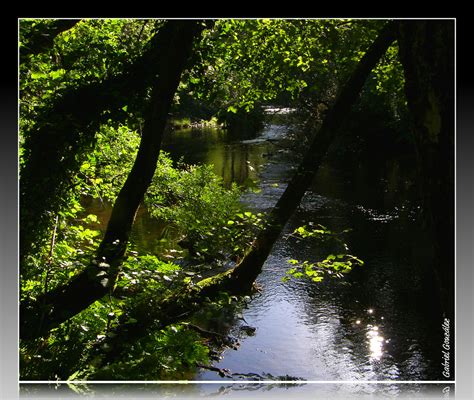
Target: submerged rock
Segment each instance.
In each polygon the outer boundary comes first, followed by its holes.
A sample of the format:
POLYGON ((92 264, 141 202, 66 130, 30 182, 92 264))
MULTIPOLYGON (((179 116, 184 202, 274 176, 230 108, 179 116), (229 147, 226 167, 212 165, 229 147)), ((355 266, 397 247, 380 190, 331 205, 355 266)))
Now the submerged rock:
POLYGON ((241 325, 239 329, 245 333, 250 336, 255 334, 256 330, 256 328, 248 325, 241 325))

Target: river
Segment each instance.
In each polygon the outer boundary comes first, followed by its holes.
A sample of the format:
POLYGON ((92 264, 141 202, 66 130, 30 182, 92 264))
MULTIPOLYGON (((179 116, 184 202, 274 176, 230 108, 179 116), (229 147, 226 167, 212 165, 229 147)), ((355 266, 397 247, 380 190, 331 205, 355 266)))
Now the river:
MULTIPOLYGON (((411 238, 418 234, 415 217, 416 205, 410 199, 410 180, 406 177, 401 164, 395 160, 388 160, 382 165, 362 159, 358 164, 339 169, 323 164, 299 207, 285 228, 267 260, 257 281, 262 290, 248 302, 239 321, 230 328, 230 333, 240 339, 239 350, 227 349, 221 354, 221 358, 214 366, 228 369, 231 373, 260 376, 322 382, 411 381, 441 381, 441 331, 442 319, 435 305, 434 289, 426 277, 426 268, 411 238), (365 264, 340 279, 327 279, 320 283, 296 280, 283 283, 282 278, 289 267, 288 259, 316 261, 323 256, 317 244, 310 240, 298 240, 287 235, 303 224, 321 224, 335 230, 352 229, 346 238, 351 253, 364 260, 365 264), (255 328, 254 334, 245 334, 240 325, 249 325, 255 328)), ((295 168, 294 159, 281 142, 289 131, 285 125, 269 124, 254 138, 242 140, 228 137, 221 129, 187 129, 176 131, 165 138, 163 147, 176 159, 182 158, 187 163, 210 162, 228 185, 233 181, 245 186, 257 186, 261 191, 243 194, 242 201, 254 211, 266 211, 272 207, 283 192, 295 168)), ((133 242, 144 250, 151 251, 162 230, 142 212, 134 228, 133 242)), ((230 381, 212 371, 199 370, 195 381, 230 381)), ((202 383, 198 391, 210 394, 216 389, 202 383)), ((401 392, 398 387, 385 386, 385 393, 401 392)))
MULTIPOLYGON (((239 350, 227 350, 216 366, 238 373, 270 374, 274 376, 288 376, 317 381, 418 380, 441 380, 439 331, 442 320, 432 308, 430 295, 426 293, 422 275, 416 265, 416 249, 412 248, 410 236, 416 234, 413 204, 399 197, 403 178, 396 175, 400 168, 396 163, 388 167, 389 180, 382 178, 378 185, 370 180, 370 165, 361 165, 357 171, 339 171, 327 165, 323 165, 297 211, 288 223, 266 262, 257 282, 262 288, 261 293, 253 298, 243 313, 244 323, 256 328, 255 335, 247 336, 234 327, 234 333, 242 339, 239 350), (287 237, 298 225, 319 223, 336 230, 351 229, 348 241, 351 252, 364 260, 365 264, 343 278, 316 283, 299 280, 283 283, 281 279, 289 267, 288 260, 294 258, 301 260, 320 260, 322 255, 314 242, 287 237)), ((295 164, 285 160, 284 151, 278 148, 278 140, 284 137, 287 128, 277 125, 268 125, 256 139, 231 143, 210 140, 214 135, 201 134, 193 145, 202 149, 201 160, 197 160, 198 152, 192 151, 192 158, 185 161, 214 163, 224 177, 235 176, 239 182, 250 178, 259 179, 260 192, 243 195, 243 201, 255 211, 265 211, 272 207, 286 187, 283 182, 291 176, 295 164)), ((196 380, 222 380, 217 373, 202 370, 196 380)), ((168 143, 168 150, 176 143, 168 143)))

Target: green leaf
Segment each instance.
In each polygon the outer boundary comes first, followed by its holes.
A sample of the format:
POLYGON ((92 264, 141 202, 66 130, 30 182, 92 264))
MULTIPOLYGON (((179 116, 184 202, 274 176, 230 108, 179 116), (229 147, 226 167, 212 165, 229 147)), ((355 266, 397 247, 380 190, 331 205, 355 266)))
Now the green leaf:
POLYGON ((31 78, 36 80, 37 79, 45 78, 48 76, 42 72, 31 72, 31 78))
POLYGON ((91 214, 90 214, 85 218, 85 222, 92 223, 98 222, 98 218, 97 215, 91 214))
POLYGON ((49 75, 53 80, 61 78, 64 75, 65 71, 66 70, 60 69, 59 70, 53 71, 51 71, 49 75))
POLYGON ((70 375, 67 379, 69 381, 74 381, 77 377, 81 371, 82 370, 79 370, 70 375))

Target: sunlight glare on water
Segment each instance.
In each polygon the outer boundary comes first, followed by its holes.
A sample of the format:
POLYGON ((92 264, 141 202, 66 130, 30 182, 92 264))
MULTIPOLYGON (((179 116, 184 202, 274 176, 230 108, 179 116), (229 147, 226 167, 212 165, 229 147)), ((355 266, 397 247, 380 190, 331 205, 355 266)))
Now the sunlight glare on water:
POLYGON ((367 327, 368 328, 367 337, 369 341, 370 354, 370 358, 375 360, 379 360, 382 356, 383 352, 383 345, 384 339, 379 333, 377 326, 373 326, 369 324, 367 327))

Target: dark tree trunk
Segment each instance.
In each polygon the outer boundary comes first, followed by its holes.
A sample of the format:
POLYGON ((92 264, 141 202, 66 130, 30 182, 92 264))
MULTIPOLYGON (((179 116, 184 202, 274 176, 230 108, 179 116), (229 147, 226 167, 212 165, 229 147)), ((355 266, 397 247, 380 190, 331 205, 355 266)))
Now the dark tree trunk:
POLYGON ((182 71, 191 52, 193 40, 202 29, 202 25, 195 21, 169 21, 160 33, 165 40, 161 40, 160 54, 161 58, 155 70, 157 77, 153 85, 151 106, 146 120, 138 153, 132 169, 116 200, 106 231, 95 260, 86 270, 75 277, 67 284, 45 294, 32 304, 21 304, 20 338, 29 339, 41 336, 54 327, 65 321, 105 295, 113 286, 123 258, 136 212, 154 174, 160 150, 162 135, 173 97, 178 85, 182 71))
POLYGON ((421 186, 422 212, 421 221, 426 234, 419 240, 420 251, 426 251, 439 280, 441 304, 446 317, 451 319, 454 315, 454 160, 454 21, 444 20, 399 21, 399 35, 400 57, 404 68, 406 97, 414 125, 421 186))

